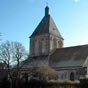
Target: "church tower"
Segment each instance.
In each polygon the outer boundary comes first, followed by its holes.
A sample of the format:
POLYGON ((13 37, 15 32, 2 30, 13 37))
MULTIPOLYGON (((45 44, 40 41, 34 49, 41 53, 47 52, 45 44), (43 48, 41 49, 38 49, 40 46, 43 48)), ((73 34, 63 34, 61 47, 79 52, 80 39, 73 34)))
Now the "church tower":
POLYGON ((48 55, 54 50, 58 48, 62 48, 63 46, 63 39, 60 33, 53 20, 49 13, 49 8, 47 5, 45 8, 45 15, 39 24, 34 31, 30 37, 30 56, 35 56, 48 55))

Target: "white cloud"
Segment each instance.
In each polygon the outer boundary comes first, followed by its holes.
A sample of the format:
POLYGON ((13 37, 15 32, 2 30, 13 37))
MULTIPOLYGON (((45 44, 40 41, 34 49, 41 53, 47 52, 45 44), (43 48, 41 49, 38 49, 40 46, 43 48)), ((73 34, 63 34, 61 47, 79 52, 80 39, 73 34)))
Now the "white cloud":
POLYGON ((76 1, 76 3, 80 1, 81 0, 74 0, 75 3, 76 1))

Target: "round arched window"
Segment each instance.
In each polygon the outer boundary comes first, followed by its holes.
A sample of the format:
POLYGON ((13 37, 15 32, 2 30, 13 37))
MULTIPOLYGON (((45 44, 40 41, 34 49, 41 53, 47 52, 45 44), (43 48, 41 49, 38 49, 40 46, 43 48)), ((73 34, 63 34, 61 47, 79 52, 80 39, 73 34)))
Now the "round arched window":
POLYGON ((71 72, 70 75, 70 80, 73 81, 74 81, 74 72, 71 72))

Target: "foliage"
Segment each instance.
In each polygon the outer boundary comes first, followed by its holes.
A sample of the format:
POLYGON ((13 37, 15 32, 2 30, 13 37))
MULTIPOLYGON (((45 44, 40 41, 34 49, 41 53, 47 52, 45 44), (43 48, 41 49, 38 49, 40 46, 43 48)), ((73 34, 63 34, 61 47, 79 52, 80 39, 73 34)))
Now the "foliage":
POLYGON ((73 82, 69 80, 63 80, 65 81, 57 80, 50 81, 52 80, 48 81, 47 84, 48 88, 53 88, 51 87, 56 88, 80 88, 80 84, 79 86, 80 82, 73 82))
POLYGON ((64 80, 49 80, 46 82, 50 83, 63 84, 79 84, 80 82, 81 81, 75 80, 76 81, 64 80))
POLYGON ((46 80, 50 79, 49 80, 58 78, 57 77, 57 72, 52 68, 48 66, 42 66, 38 68, 34 68, 33 72, 32 70, 33 74, 33 77, 38 77, 39 80, 46 80))
MULTIPOLYGON (((4 88, 4 87, 9 88, 9 87, 6 86, 10 86, 10 88, 88 88, 88 83, 85 84, 85 85, 82 86, 82 85, 80 86, 80 83, 75 83, 75 82, 74 83, 67 83, 63 81, 61 84, 60 81, 57 80, 53 80, 53 81, 30 80, 30 81, 17 80, 16 82, 14 81, 13 84, 11 84, 12 82, 9 81, 6 81, 5 80, 1 83, 2 84, 2 86, 0 86, 1 88, 4 88), (6 84, 5 82, 7 82, 6 84), (10 85, 12 85, 10 86, 10 85), (15 84, 16 83, 16 84, 15 84), (12 86, 12 87, 11 87, 12 86)), ((85 81, 84 82, 85 82, 85 81)))

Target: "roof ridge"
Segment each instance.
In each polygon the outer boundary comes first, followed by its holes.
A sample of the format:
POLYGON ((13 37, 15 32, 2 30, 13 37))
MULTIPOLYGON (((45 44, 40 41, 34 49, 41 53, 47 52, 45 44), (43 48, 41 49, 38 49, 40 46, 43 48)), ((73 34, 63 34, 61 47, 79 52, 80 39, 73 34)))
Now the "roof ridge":
MULTIPOLYGON (((83 44, 85 45, 79 45, 75 46, 77 45, 73 46, 63 47, 64 49, 67 48, 72 48, 79 47, 88 46, 88 44, 83 44)), ((59 49, 61 49, 60 47, 59 49)))

